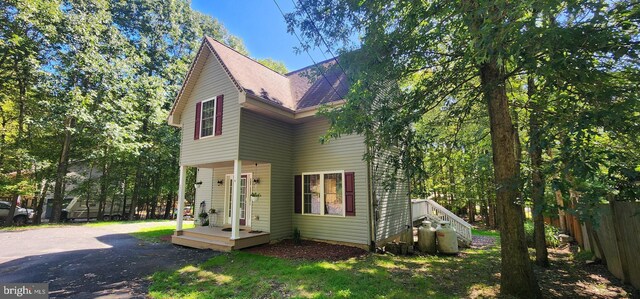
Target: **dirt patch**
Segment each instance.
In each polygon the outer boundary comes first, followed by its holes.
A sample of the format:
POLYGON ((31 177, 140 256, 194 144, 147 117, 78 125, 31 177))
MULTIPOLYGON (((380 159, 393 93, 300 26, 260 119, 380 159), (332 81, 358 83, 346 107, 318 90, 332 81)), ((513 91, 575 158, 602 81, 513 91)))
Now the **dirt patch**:
POLYGON ((549 248, 550 268, 534 267, 536 273, 545 297, 568 298, 640 298, 640 291, 629 285, 625 285, 608 271, 605 265, 601 264, 590 264, 573 258, 577 247, 564 246, 556 249, 549 248))
POLYGON ((164 235, 166 236, 162 236, 158 239, 160 239, 160 241, 165 242, 171 242, 172 236, 173 235, 164 235))
POLYGON ((494 246, 496 241, 494 237, 486 236, 473 236, 472 239, 472 243, 469 247, 476 249, 484 249, 494 246))
POLYGON ((242 251, 268 256, 288 259, 305 260, 328 260, 332 261, 343 260, 368 254, 366 250, 350 246, 340 245, 304 240, 301 245, 294 244, 292 240, 285 240, 272 244, 267 244, 245 249, 242 251))

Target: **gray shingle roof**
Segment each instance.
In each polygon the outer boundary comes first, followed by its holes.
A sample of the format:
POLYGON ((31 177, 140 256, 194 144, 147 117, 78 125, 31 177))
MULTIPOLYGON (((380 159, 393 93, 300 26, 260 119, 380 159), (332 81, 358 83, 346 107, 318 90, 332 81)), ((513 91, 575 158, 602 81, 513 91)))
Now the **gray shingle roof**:
POLYGON ((239 53, 214 39, 206 36, 206 40, 219 58, 231 76, 246 93, 259 97, 272 103, 292 110, 298 110, 341 100, 348 93, 348 85, 346 76, 340 68, 336 68, 336 59, 332 59, 283 75, 276 72, 248 57, 239 53))

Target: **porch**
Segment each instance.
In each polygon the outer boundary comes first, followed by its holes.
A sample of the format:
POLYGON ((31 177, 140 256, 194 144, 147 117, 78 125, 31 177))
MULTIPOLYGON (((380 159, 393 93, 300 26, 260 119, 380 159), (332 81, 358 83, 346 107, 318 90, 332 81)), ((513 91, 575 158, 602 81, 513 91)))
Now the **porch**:
MULTIPOLYGON (((199 219, 204 226, 198 226, 192 229, 182 229, 183 213, 178 213, 176 232, 172 239, 172 243, 188 247, 226 251, 243 248, 270 242, 270 233, 271 164, 252 160, 234 160, 211 163, 202 163, 189 166, 197 168, 193 215, 208 214, 208 218, 199 219), (253 193, 260 193, 254 199, 249 196, 253 193)), ((185 202, 185 188, 186 166, 181 166, 178 203, 178 211, 183 211, 185 202)))
POLYGON ((228 252, 229 251, 250 247, 271 242, 269 232, 254 231, 247 227, 240 227, 238 233, 238 237, 234 239, 231 238, 231 229, 223 227, 196 227, 192 229, 187 229, 180 231, 176 231, 172 238, 172 243, 174 244, 201 249, 209 249, 228 252))

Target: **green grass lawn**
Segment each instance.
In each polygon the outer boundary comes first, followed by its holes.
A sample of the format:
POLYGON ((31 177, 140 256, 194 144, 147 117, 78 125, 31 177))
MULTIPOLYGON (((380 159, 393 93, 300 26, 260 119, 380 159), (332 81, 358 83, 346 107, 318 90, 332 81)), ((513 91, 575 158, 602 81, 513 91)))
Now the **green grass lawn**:
POLYGON ((458 256, 397 256, 374 254, 337 262, 315 261, 295 261, 240 252, 235 252, 219 255, 200 265, 189 265, 175 271, 158 272, 153 275, 149 295, 153 298, 273 298, 292 297, 325 298, 444 298, 477 296, 484 297, 496 296, 498 279, 494 276, 499 270, 499 246, 494 246, 487 249, 467 249, 458 256))
MULTIPOLYGON (((176 226, 174 225, 163 225, 161 226, 157 226, 153 227, 143 228, 138 231, 130 234, 133 236, 142 240, 149 242, 160 242, 162 237, 172 235, 175 230, 176 226)), ((188 229, 194 227, 194 223, 183 223, 183 229, 188 229)))
POLYGON ((91 227, 97 227, 113 225, 124 224, 140 223, 153 222, 169 222, 174 220, 168 219, 147 219, 149 220, 144 220, 124 221, 112 221, 96 222, 92 222, 81 224, 83 225, 91 227))
POLYGON ((50 228, 70 226, 79 226, 98 227, 114 225, 127 224, 137 223, 154 222, 169 222, 173 220, 157 219, 150 219, 148 220, 120 221, 89 222, 63 223, 53 223, 51 224, 47 223, 39 225, 12 226, 6 227, 0 227, 0 231, 18 231, 34 229, 46 228, 50 228))
POLYGON ((499 231, 495 230, 474 229, 472 229, 472 230, 472 235, 479 236, 486 236, 495 237, 499 238, 500 234, 499 231))

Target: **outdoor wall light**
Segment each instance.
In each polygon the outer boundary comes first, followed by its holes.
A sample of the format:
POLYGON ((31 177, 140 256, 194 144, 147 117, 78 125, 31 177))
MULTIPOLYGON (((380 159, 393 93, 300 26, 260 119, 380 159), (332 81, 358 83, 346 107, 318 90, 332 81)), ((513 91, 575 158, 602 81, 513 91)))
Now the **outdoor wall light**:
POLYGON ((217 183, 218 186, 222 186, 224 182, 223 180, 218 180, 217 183))
POLYGON ((194 186, 197 190, 202 184, 202 181, 199 181, 195 183, 194 186))
POLYGON ((256 184, 260 184, 260 179, 258 178, 254 179, 253 178, 253 183, 256 184))

